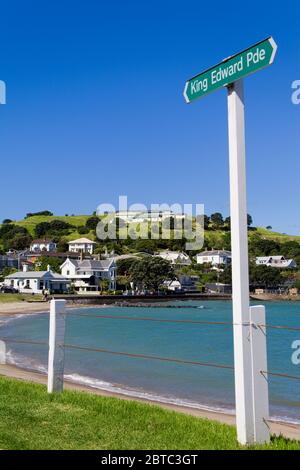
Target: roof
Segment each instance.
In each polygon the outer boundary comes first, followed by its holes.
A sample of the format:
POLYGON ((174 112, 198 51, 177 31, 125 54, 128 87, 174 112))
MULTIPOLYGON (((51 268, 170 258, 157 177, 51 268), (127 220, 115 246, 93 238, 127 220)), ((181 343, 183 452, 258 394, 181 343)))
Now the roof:
POLYGON ((106 269, 110 267, 114 262, 114 258, 108 258, 110 259, 100 260, 91 260, 85 259, 81 261, 81 260, 69 260, 79 271, 86 270, 96 271, 106 269))
POLYGON ((197 257, 200 256, 213 256, 218 255, 231 257, 231 252, 227 250, 209 250, 201 252, 196 255, 197 257))
POLYGON ((96 244, 95 242, 87 238, 83 238, 85 237, 81 238, 67 242, 70 244, 96 244))
POLYGON ((47 239, 36 239, 32 241, 31 244, 31 245, 36 243, 41 244, 50 243, 54 243, 53 240, 47 239))
POLYGON ((161 256, 161 255, 174 257, 178 256, 182 256, 186 258, 189 258, 187 254, 183 252, 176 251, 172 251, 167 250, 163 251, 162 251, 156 254, 159 256, 161 256))
POLYGON ((47 273, 54 280, 66 280, 66 278, 60 274, 52 272, 53 271, 26 271, 28 272, 19 271, 6 276, 6 279, 40 279, 44 277, 47 273))

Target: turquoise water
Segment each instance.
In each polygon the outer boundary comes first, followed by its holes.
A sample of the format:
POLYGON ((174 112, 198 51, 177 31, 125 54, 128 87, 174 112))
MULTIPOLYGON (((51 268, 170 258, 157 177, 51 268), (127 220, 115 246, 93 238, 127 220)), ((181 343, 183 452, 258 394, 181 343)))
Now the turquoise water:
MULTIPOLYGON (((221 301, 191 301, 175 303, 184 306, 191 305, 204 308, 124 308, 116 307, 76 309, 69 310, 66 322, 66 343, 87 347, 100 348, 117 351, 182 359, 191 361, 210 362, 229 365, 233 365, 233 349, 232 326, 179 323, 167 323, 96 318, 95 315, 129 316, 133 318, 146 317, 166 319, 232 322, 231 302, 221 301), (78 314, 90 315, 88 317, 77 316, 78 314)), ((232 370, 165 362, 100 353, 66 349, 65 375, 73 380, 108 390, 112 390, 135 396, 142 396, 161 401, 230 411, 234 410, 234 379, 232 370)), ((269 382, 271 413, 272 417, 300 423, 300 381, 274 377, 269 377, 269 382)), ((275 372, 300 376, 300 365, 293 365, 291 358, 294 351, 291 347, 293 341, 300 340, 300 331, 293 331, 268 329, 268 370, 275 372)), ((6 337, 46 341, 48 337, 48 315, 36 314, 2 322, 0 329, 0 337, 6 337)), ((47 346, 8 344, 8 360, 26 368, 46 371, 47 359, 47 346)), ((300 303, 270 302, 266 304, 267 324, 300 327, 300 303)))

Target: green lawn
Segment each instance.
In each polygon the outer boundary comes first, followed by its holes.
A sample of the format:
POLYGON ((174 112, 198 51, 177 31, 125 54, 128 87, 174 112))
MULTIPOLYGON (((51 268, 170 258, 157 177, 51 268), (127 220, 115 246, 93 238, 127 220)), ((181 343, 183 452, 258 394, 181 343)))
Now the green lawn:
MULTIPOLYGON (((238 449, 234 427, 169 411, 156 406, 113 398, 103 397, 82 392, 66 391, 62 394, 48 396, 45 386, 0 377, 0 449, 7 449, 123 449, 148 449, 169 450, 178 449, 238 449)), ((268 448, 277 449, 300 449, 300 443, 280 438, 274 438, 268 448)))
POLYGON ((60 220, 69 223, 75 227, 84 226, 87 220, 92 215, 85 215, 63 216, 57 216, 34 216, 18 221, 14 221, 15 224, 26 228, 33 237, 34 235, 34 230, 37 224, 44 222, 50 222, 54 220, 60 220))
POLYGON ((38 294, 33 295, 29 294, 21 294, 15 293, 17 294, 4 293, 0 293, 0 303, 8 303, 13 302, 28 301, 33 302, 42 300, 42 295, 38 294))

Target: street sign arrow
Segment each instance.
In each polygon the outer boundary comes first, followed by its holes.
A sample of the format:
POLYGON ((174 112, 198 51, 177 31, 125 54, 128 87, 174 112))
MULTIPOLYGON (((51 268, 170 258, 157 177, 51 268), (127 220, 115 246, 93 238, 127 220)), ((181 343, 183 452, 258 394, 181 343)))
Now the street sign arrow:
POLYGON ((220 88, 228 85, 242 78, 267 66, 272 64, 277 50, 277 46, 272 36, 233 56, 231 56, 215 66, 207 70, 188 80, 185 85, 184 92, 184 97, 187 103, 192 102, 198 98, 202 97, 220 88))

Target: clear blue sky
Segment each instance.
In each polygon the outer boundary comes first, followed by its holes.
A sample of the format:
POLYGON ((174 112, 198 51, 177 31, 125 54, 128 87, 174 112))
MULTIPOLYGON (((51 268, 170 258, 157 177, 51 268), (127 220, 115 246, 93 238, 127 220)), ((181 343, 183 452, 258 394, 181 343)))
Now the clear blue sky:
POLYGON ((210 2, 117 0, 113 2, 64 0, 51 2, 11 0, 1 4, 0 55, 0 78, 7 83, 7 105, 0 107, 0 159, 1 163, 0 218, 22 218, 26 212, 48 209, 58 214, 92 213, 101 202, 117 203, 118 194, 127 194, 131 203, 204 203, 208 214, 214 211, 229 212, 229 194, 226 90, 220 90, 191 105, 185 105, 182 95, 185 80, 206 68, 272 34, 278 45, 277 58, 272 66, 245 79, 248 188, 248 206, 256 225, 271 225, 280 231, 300 234, 299 202, 300 198, 300 141, 299 137, 300 107, 291 104, 291 82, 300 78, 300 2, 285 2, 280 6, 274 2, 210 2))

